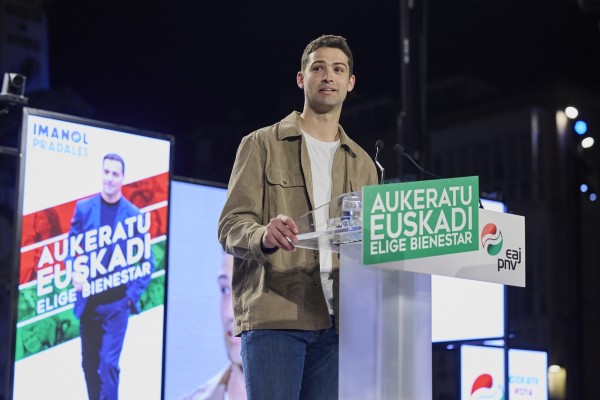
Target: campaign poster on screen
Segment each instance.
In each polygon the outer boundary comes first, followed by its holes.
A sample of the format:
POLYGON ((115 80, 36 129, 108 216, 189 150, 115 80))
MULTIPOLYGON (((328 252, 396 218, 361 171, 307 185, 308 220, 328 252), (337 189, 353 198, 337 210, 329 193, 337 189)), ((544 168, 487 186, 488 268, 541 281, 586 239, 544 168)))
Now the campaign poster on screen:
MULTIPOLYGON (((495 283, 462 279, 436 275, 431 275, 432 322, 432 343, 441 342, 496 338, 503 337, 505 333, 504 326, 504 285, 495 283)), ((505 212, 506 207, 502 202, 481 199, 481 203, 486 210, 505 212)))
POLYGON ((163 338, 170 168, 172 137, 26 108, 23 117, 19 212, 18 292, 14 348, 13 399, 53 398, 77 399, 118 394, 123 398, 161 399, 162 386, 163 338))
POLYGON ((238 393, 244 385, 241 363, 241 338, 233 336, 233 310, 230 285, 232 266, 232 257, 224 253, 217 239, 218 222, 226 197, 226 189, 215 184, 177 178, 172 184, 169 255, 168 306, 166 326, 165 381, 165 400, 189 400, 221 398, 236 398, 236 394, 230 394, 230 387, 237 387, 238 393))
POLYGON ((536 351, 516 349, 511 349, 508 351, 509 369, 509 395, 511 400, 521 400, 525 399, 532 400, 548 400, 548 368, 547 353, 542 351, 536 351))
POLYGON ((461 400, 504 400, 506 397, 505 389, 504 348, 463 345, 461 349, 461 400))

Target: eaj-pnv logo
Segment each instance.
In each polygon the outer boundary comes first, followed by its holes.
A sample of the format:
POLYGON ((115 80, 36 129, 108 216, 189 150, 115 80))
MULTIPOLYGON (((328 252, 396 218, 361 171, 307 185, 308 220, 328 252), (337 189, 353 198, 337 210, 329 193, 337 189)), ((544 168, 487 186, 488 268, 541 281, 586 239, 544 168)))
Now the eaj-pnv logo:
MULTIPOLYGON (((482 247, 486 249, 487 253, 491 256, 498 256, 502 250, 504 242, 502 233, 494 223, 488 223, 483 228, 480 235, 482 247)), ((519 263, 520 264, 522 260, 522 254, 520 246, 518 250, 507 248, 504 255, 505 258, 498 257, 498 271, 502 270, 502 269, 514 271, 519 263)))
POLYGON ((504 386, 501 382, 496 382, 490 374, 485 374, 485 373, 478 376, 473 383, 471 389, 470 400, 505 400, 504 391, 504 386))
POLYGON ((502 248, 503 242, 502 232, 498 230, 495 224, 491 223, 487 223, 483 228, 480 235, 482 247, 486 249, 489 255, 494 256, 498 255, 502 248))

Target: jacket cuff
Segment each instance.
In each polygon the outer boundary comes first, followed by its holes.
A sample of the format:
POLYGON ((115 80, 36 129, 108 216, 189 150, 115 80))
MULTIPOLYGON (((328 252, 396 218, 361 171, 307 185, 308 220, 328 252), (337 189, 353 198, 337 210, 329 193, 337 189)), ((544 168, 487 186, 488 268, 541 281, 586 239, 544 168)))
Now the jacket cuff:
POLYGON ((266 231, 266 226, 262 226, 255 230, 250 238, 250 248, 253 258, 265 260, 268 255, 272 254, 278 250, 278 246, 272 249, 263 249, 262 242, 262 238, 266 231))

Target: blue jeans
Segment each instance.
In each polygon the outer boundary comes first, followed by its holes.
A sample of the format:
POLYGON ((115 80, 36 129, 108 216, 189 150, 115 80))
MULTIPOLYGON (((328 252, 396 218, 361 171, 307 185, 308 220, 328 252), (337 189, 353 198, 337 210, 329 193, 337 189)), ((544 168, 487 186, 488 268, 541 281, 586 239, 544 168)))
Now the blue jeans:
POLYGON ((332 315, 332 328, 314 331, 290 330, 253 330, 243 332, 241 336, 242 342, 242 348, 241 352, 247 392, 248 400, 330 400, 338 400, 338 348, 339 338, 335 328, 335 319, 332 315))

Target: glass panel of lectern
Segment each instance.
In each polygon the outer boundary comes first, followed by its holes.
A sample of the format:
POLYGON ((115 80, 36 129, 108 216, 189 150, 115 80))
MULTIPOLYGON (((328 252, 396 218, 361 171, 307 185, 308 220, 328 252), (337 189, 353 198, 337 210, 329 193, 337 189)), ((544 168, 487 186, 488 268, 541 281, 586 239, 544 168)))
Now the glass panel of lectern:
POLYGON ((362 240, 362 192, 350 192, 341 195, 318 207, 306 214, 299 217, 294 218, 299 230, 297 237, 300 242, 294 246, 300 248, 319 250, 329 249, 339 253, 341 244, 359 242, 362 240))

